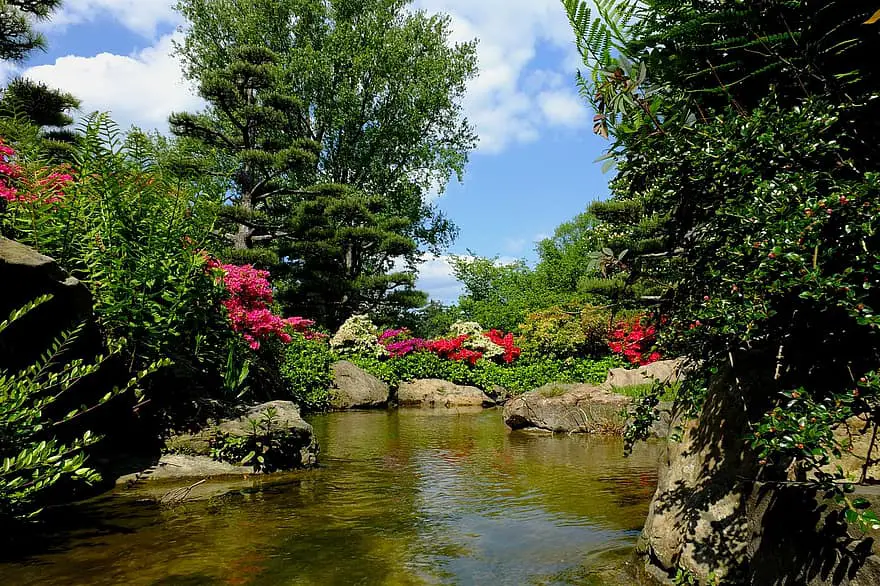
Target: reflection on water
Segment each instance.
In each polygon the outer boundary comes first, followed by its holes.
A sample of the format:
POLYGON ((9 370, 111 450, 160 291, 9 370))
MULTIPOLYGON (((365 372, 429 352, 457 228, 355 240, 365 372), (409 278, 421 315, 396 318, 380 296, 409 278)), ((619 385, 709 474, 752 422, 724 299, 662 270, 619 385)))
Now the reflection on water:
POLYGON ((166 508, 137 498, 130 492, 118 492, 65 511, 70 528, 57 536, 59 545, 53 551, 18 564, 0 565, 1 584, 287 585, 374 584, 631 584, 622 569, 645 517, 656 480, 656 450, 646 445, 624 460, 620 439, 535 435, 507 432, 497 410, 450 415, 418 410, 329 414, 312 420, 321 446, 321 469, 259 479, 226 495, 166 508))

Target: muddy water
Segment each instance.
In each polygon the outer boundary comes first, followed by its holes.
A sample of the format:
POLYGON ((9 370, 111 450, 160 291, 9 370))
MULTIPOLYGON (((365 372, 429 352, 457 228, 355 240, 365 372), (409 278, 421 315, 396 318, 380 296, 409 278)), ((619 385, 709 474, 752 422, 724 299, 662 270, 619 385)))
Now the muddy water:
POLYGON ((192 492, 199 499, 174 506, 160 506, 137 491, 118 491, 65 510, 66 527, 50 538, 50 551, 18 563, 0 565, 0 584, 286 585, 377 584, 633 584, 625 568, 656 483, 656 448, 642 445, 630 458, 623 458, 621 439, 535 435, 507 431, 497 410, 456 414, 421 410, 335 413, 312 419, 321 446, 320 469, 241 482, 232 489, 220 482, 205 483, 192 492))

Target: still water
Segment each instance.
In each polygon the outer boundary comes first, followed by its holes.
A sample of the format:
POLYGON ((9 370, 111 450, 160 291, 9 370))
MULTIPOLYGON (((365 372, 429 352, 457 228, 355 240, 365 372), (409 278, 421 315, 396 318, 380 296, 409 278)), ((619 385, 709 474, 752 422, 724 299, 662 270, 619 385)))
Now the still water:
MULTIPOLYGON (((403 410, 397 411, 336 413, 312 418, 321 448, 320 469, 239 482, 230 493, 228 484, 206 483, 192 492, 199 499, 171 506, 157 504, 137 490, 121 490, 66 510, 69 528, 52 538, 50 551, 20 563, 0 565, 0 585, 189 585, 510 584, 632 584, 625 567, 644 519, 656 481, 657 450, 642 444, 630 458, 623 458, 620 438, 549 436, 507 431, 497 410, 452 414, 442 410, 403 410)), ((170 488, 153 485, 148 488, 155 495, 170 488)))

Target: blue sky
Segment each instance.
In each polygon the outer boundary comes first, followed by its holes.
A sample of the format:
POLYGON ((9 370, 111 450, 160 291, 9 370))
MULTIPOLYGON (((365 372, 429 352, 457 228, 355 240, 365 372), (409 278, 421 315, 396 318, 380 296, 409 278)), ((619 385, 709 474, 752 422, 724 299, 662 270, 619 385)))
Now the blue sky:
MULTIPOLYGON (((607 144, 590 133, 591 112, 578 96, 573 77, 578 65, 569 27, 559 0, 416 0, 416 6, 434 12, 444 12, 452 16, 454 40, 479 39, 480 76, 471 83, 464 106, 480 137, 480 146, 472 155, 462 184, 453 182, 436 202, 459 227, 461 235, 449 253, 464 255, 468 249, 482 256, 534 260, 534 242, 552 233, 555 226, 585 209, 589 202, 607 193, 607 180, 596 161, 607 144)), ((170 54, 179 19, 172 9, 173 0, 66 0, 61 11, 43 29, 50 43, 47 53, 37 53, 15 70, 0 63, 0 77, 19 73, 71 92, 83 99, 83 111, 109 110, 120 124, 167 130, 166 119, 170 111, 199 109, 201 102, 181 79, 178 65, 170 54)), ((419 285, 437 299, 453 301, 459 292, 445 256, 426 260, 419 285)))

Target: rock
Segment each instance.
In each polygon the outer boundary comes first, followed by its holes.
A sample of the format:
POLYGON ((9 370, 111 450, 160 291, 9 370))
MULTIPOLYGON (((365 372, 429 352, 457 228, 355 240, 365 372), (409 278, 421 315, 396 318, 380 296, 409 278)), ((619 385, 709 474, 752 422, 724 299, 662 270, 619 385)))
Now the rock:
MULTIPOLYGON (((746 440, 748 428, 740 389, 729 373, 722 373, 710 386, 700 418, 695 421, 684 420, 681 414, 673 414, 673 423, 684 429, 681 439, 669 438, 659 471, 658 486, 637 548, 645 563, 646 574, 655 578, 674 575, 679 569, 686 571, 699 583, 710 583, 714 578, 722 583, 748 584, 863 585, 878 583, 880 565, 872 549, 872 540, 847 539, 840 523, 839 507, 801 485, 757 482, 756 457, 746 440)), ((739 385, 756 384, 740 379, 739 385)))
POLYGON ((366 408, 378 408, 386 406, 389 400, 390 391, 388 385, 376 377, 348 361, 339 361, 332 365, 334 381, 331 391, 331 408, 340 410, 366 408))
POLYGON ((282 469, 291 469, 311 466, 316 463, 318 448, 314 436, 312 426, 303 420, 297 404, 287 401, 273 401, 250 407, 243 416, 233 420, 225 420, 216 428, 220 433, 235 437, 247 437, 254 433, 254 423, 257 423, 257 433, 265 433, 268 429, 276 438, 280 435, 284 455, 287 461, 282 469))
POLYGON ((513 429, 534 428, 554 432, 621 433, 626 421, 626 416, 622 413, 632 399, 614 393, 606 388, 585 384, 564 384, 552 383, 509 400, 505 405, 503 411, 503 418, 506 424, 513 429))
POLYGON ((214 460, 207 456, 178 454, 165 454, 151 467, 139 473, 121 476, 116 480, 117 485, 149 480, 154 481, 161 481, 173 479, 190 478, 194 479, 211 477, 253 474, 255 470, 250 466, 242 466, 214 460))
POLYGON ((456 385, 448 381, 437 379, 422 379, 400 384, 397 393, 397 399, 400 406, 437 407, 459 407, 476 406, 489 407, 494 406, 495 402, 477 387, 456 385))
POLYGON ((16 371, 35 362, 62 331, 86 322, 86 327, 79 337, 75 355, 68 354, 69 358, 89 358, 103 351, 103 343, 93 316, 91 294, 83 284, 60 268, 54 260, 20 243, 0 237, 0 281, 3 285, 0 297, 0 322, 13 311, 42 295, 51 294, 53 298, 12 325, 0 340, 0 368, 16 371))
POLYGON ((270 431, 278 451, 273 457, 277 469, 286 470, 311 466, 316 463, 318 450, 311 425, 304 421, 296 404, 286 401, 274 401, 250 407, 240 418, 223 420, 217 425, 207 427, 196 433, 176 435, 166 440, 165 449, 173 454, 167 454, 151 468, 137 474, 122 477, 122 481, 129 481, 133 478, 144 479, 156 479, 255 473, 252 467, 218 462, 210 457, 212 441, 219 435, 234 437, 249 437, 255 433, 265 436, 270 431), (283 464, 278 466, 279 456, 283 464))
POLYGON ((642 367, 634 369, 615 368, 610 370, 604 385, 610 388, 623 388, 651 384, 656 380, 673 383, 680 380, 683 360, 678 359, 674 360, 658 361, 642 367))

